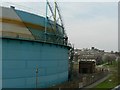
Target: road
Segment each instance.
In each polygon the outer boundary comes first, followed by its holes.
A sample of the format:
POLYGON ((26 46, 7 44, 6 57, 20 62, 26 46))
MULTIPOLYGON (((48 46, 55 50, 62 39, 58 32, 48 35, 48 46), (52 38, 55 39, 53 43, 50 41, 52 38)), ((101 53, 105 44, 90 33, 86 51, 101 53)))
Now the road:
POLYGON ((110 77, 111 75, 112 74, 108 74, 108 75, 101 79, 90 85, 83 88, 92 88, 96 86, 98 84, 104 81, 110 77))
POLYGON ((111 90, 120 90, 120 85, 117 86, 111 90))

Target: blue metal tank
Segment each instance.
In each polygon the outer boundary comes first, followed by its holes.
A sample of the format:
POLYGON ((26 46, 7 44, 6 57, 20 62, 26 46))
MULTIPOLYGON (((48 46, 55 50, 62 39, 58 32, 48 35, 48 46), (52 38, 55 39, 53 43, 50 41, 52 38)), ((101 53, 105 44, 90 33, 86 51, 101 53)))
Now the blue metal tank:
POLYGON ((45 18, 37 15, 22 11, 11 8, 0 7, 1 8, 2 8, 2 14, 0 17, 0 23, 2 23, 2 31, 0 31, 3 35, 0 35, 0 41, 2 41, 1 47, 2 47, 2 85, 3 88, 35 88, 37 84, 37 88, 50 87, 68 80, 68 53, 70 48, 65 40, 63 30, 61 26, 57 24, 56 29, 57 27, 56 31, 50 26, 53 25, 53 21, 49 21, 47 28, 47 34, 44 33, 45 25, 45 18), (45 36, 47 37, 45 41, 45 36), (36 72, 37 69, 37 74, 36 72))

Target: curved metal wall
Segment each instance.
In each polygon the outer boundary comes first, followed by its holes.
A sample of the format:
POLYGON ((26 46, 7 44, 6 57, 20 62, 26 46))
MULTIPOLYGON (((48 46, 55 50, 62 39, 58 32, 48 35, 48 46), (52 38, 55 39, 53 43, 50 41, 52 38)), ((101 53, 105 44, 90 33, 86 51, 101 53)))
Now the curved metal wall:
POLYGON ((67 80, 68 80, 68 47, 64 46, 63 46, 52 44, 43 43, 32 41, 21 40, 13 39, 6 38, 2 39, 2 72, 2 83, 3 88, 35 88, 36 84, 36 69, 38 66, 38 86, 39 88, 52 86, 53 85, 58 84, 67 80))
POLYGON ((48 19, 47 21, 47 25, 46 34, 45 31, 45 18, 34 14, 18 10, 17 10, 13 8, 11 8, 0 7, 1 8, 2 8, 2 16, 0 16, 0 24, 1 22, 3 27, 2 32, 0 29, 0 33, 1 32, 3 33, 2 37, 9 37, 16 38, 20 39, 19 38, 35 40, 43 41, 53 43, 65 45, 67 45, 67 41, 65 39, 64 30, 61 26, 57 24, 56 27, 56 31, 54 28, 54 22, 48 19))
MULTIPOLYGON (((68 54, 69 46, 64 42, 65 40, 64 35, 62 31, 62 27, 58 25, 57 26, 57 31, 52 30, 49 23, 48 22, 47 33, 47 39, 46 43, 41 41, 44 41, 45 37, 45 18, 29 13, 17 10, 11 8, 0 7, 0 9, 2 8, 2 16, 0 16, 0 24, 2 24, 2 29, 0 30, 0 34, 2 31, 2 35, 0 35, 0 42, 2 39, 2 84, 3 88, 35 88, 36 84, 36 69, 38 66, 38 87, 48 87, 65 81, 68 80, 68 54)), ((49 22, 53 23, 52 21, 49 22)))

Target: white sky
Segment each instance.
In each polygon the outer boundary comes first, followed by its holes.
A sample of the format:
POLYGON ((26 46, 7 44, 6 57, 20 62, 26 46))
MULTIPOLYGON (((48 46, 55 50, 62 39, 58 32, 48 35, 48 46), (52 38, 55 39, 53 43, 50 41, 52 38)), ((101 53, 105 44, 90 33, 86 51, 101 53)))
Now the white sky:
POLYGON ((117 3, 108 3, 98 2, 100 3, 94 2, 88 2, 90 3, 84 2, 86 3, 64 3, 64 7, 61 8, 64 15, 65 24, 68 35, 71 42, 74 43, 75 47, 80 48, 89 48, 93 46, 98 48, 100 49, 104 49, 108 51, 114 50, 114 51, 118 50, 118 10, 117 3))
MULTIPOLYGON (((89 48, 93 46, 99 49, 103 49, 107 51, 112 51, 110 50, 117 51, 118 51, 118 6, 117 0, 104 0, 104 2, 101 1, 103 0, 86 0, 79 2, 79 0, 76 1, 78 2, 73 2, 73 0, 71 0, 72 2, 64 0, 66 2, 59 2, 60 9, 62 14, 65 25, 65 28, 70 41, 70 42, 74 44, 75 48, 89 48), (109 1, 114 1, 112 2, 107 2, 109 1)), ((37 14, 44 16, 45 16, 45 3, 41 2, 12 2, 12 4, 20 9, 21 9, 37 14)), ((11 5, 11 1, 10 3, 4 3, 4 7, 5 6, 11 5)), ((11 0, 7 0, 9 1, 11 0)))

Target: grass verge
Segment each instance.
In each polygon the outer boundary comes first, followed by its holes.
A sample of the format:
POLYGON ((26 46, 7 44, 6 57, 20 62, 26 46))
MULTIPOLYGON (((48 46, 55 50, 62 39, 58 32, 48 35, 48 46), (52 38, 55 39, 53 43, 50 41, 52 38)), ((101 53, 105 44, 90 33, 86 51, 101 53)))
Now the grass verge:
POLYGON ((120 81, 118 81, 118 72, 117 65, 118 67, 118 62, 116 62, 114 61, 112 65, 105 65, 106 68, 107 66, 110 70, 110 72, 111 76, 107 79, 94 87, 95 88, 106 88, 106 90, 108 90, 108 88, 113 88, 118 85, 118 84, 120 81))

